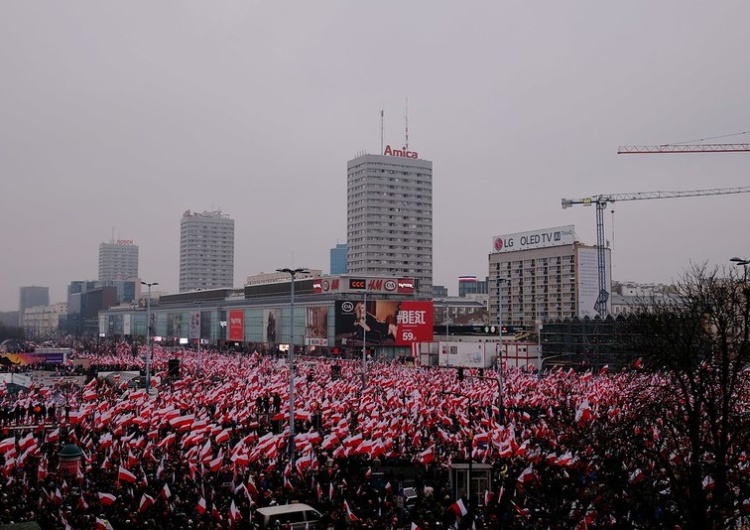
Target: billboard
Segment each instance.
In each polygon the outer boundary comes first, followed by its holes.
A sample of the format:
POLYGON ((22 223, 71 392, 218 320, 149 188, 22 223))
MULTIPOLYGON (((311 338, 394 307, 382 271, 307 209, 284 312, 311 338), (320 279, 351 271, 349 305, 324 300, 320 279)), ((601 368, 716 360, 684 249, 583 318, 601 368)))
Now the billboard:
POLYGON ((130 314, 126 314, 124 315, 123 316, 123 334, 126 335, 131 335, 132 324, 131 320, 131 316, 130 314))
POLYGON ((228 341, 236 341, 240 342, 244 340, 244 310, 229 310, 228 335, 228 341))
POLYGON ((566 225, 557 227, 543 229, 497 236, 493 237, 493 242, 492 253, 500 253, 573 244, 575 241, 575 232, 574 225, 566 225))
POLYGON ((200 311, 196 311, 191 314, 190 324, 188 332, 188 339, 196 338, 200 338, 201 324, 201 315, 200 311))
POLYGON ((263 311, 263 342, 270 343, 277 343, 280 338, 278 334, 281 325, 280 318, 280 309, 267 309, 263 311))
POLYGON ((433 307, 431 301, 414 301, 368 300, 366 312, 362 301, 336 301, 335 328, 336 340, 343 345, 361 346, 365 341, 367 345, 378 346, 406 346, 418 342, 430 342, 433 338, 433 307))
POLYGON ((328 308, 324 306, 305 307, 306 314, 305 337, 305 345, 312 346, 328 346, 327 333, 328 308))

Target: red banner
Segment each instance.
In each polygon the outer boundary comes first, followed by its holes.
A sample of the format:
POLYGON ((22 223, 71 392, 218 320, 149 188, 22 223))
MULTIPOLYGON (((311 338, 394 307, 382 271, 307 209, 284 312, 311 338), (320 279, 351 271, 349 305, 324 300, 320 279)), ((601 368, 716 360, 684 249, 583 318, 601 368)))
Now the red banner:
POLYGON ((228 338, 229 341, 244 341, 244 310, 230 310, 229 313, 228 338))
POLYGON ((401 301, 397 319, 397 331, 395 344, 402 346, 420 342, 431 342, 433 339, 433 305, 431 301, 401 301))

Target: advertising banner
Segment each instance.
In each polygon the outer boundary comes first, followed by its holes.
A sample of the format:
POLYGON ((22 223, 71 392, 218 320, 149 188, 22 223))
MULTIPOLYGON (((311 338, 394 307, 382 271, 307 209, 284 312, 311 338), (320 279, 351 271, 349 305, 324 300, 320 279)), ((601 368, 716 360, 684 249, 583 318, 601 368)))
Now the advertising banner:
POLYGON ((363 341, 368 345, 381 346, 391 345, 398 346, 406 346, 418 342, 430 342, 433 338, 433 309, 431 301, 400 301, 368 300, 365 312, 363 301, 336 301, 335 326, 336 340, 343 345, 362 345, 363 341))
POLYGON ((493 240, 492 253, 508 252, 564 245, 572 245, 576 239, 574 225, 566 225, 552 228, 495 236, 493 240))
POLYGON ((228 336, 228 340, 241 342, 244 341, 244 310, 229 310, 228 336))
POLYGON ((196 338, 200 338, 201 324, 201 315, 200 311, 196 311, 191 314, 190 324, 188 332, 188 338, 191 339, 196 338))
POLYGON ((328 308, 323 305, 318 307, 306 307, 305 344, 311 346, 328 346, 327 333, 328 308))
POLYGON ((281 339, 278 335, 281 326, 280 317, 280 309, 266 309, 263 313, 263 326, 264 324, 263 342, 270 343, 276 343, 281 339))

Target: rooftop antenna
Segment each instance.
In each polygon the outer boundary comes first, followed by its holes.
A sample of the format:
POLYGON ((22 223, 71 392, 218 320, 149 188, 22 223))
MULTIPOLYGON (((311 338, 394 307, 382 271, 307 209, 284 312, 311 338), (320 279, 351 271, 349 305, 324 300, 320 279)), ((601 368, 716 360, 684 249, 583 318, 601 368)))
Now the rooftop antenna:
POLYGON ((111 244, 114 244, 115 242, 114 231, 115 233, 115 228, 113 225, 112 229, 111 244))
POLYGON ((409 137, 408 116, 408 96, 406 99, 405 127, 405 150, 409 151, 408 150, 409 148, 409 137))
POLYGON ((380 117, 380 154, 382 155, 384 152, 384 106, 385 105, 381 106, 380 117))

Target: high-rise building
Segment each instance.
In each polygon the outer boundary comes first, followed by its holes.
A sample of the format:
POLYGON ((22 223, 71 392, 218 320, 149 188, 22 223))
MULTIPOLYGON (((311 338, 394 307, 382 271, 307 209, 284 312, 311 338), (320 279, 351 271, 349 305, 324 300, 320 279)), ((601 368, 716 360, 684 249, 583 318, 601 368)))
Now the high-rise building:
POLYGON ((219 211, 192 212, 188 210, 182 215, 181 223, 179 282, 179 292, 202 289, 229 288, 233 287, 234 275, 234 220, 219 211))
POLYGON ((345 242, 344 244, 337 244, 336 247, 330 249, 330 275, 339 275, 346 274, 348 269, 347 266, 347 258, 348 246, 345 242))
POLYGON ((110 241, 110 243, 101 243, 99 247, 99 271, 98 278, 100 282, 118 280, 125 280, 138 278, 139 254, 139 247, 130 240, 119 239, 110 241))
POLYGON ((45 306, 49 305, 49 287, 33 286, 26 286, 24 287, 20 287, 19 304, 18 325, 22 327, 23 323, 24 313, 27 308, 41 306, 45 306))
POLYGON ((432 162, 418 158, 417 152, 400 149, 395 150, 387 146, 383 155, 364 154, 349 161, 347 165, 347 214, 348 274, 375 275, 412 278, 417 279, 417 293, 429 298, 432 294, 433 258, 432 247, 432 162))
MULTIPOLYGON (((596 306, 598 295, 598 260, 596 247, 585 245, 576 240, 574 225, 556 227, 504 235, 495 237, 492 251, 489 255, 489 271, 488 286, 490 318, 492 322, 499 322, 506 326, 522 326, 526 329, 533 329, 545 320, 578 317, 595 318, 598 314, 596 306), (501 318, 497 315, 500 308, 501 318)), ((605 259, 606 282, 610 283, 610 254, 607 248, 605 259)))

